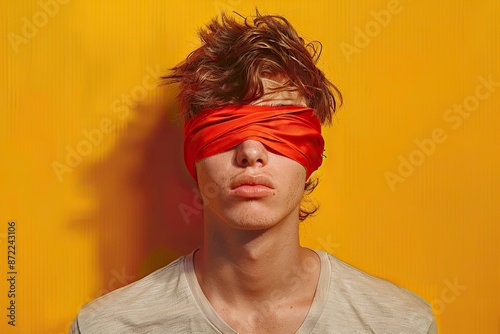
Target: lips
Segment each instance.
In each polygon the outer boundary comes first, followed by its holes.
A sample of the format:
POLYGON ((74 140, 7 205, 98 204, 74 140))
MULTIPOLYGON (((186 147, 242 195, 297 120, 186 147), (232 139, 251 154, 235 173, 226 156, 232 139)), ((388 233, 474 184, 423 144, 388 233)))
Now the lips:
POLYGON ((237 197, 248 198, 260 198, 274 195, 274 185, 271 179, 265 176, 261 175, 250 175, 246 174, 237 177, 232 181, 230 185, 231 193, 237 197))

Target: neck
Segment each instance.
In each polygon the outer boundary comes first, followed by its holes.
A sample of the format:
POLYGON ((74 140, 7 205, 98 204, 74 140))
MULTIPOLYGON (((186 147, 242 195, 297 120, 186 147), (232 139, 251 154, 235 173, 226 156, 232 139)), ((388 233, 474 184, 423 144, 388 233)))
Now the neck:
POLYGON ((195 255, 195 270, 201 286, 209 300, 215 298, 221 298, 228 302, 235 300, 264 300, 269 298, 270 294, 282 291, 290 291, 290 285, 296 284, 297 280, 290 279, 292 273, 305 272, 302 264, 316 255, 299 245, 298 224, 298 219, 288 218, 265 230, 242 230, 231 227, 226 224, 216 222, 209 217, 205 217, 205 225, 204 246, 195 255))

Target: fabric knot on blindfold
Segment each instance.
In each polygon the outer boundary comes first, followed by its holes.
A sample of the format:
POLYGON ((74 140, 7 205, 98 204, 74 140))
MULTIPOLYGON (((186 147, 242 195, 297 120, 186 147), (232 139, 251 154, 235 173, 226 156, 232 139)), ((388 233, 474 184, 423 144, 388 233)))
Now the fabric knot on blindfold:
POLYGON ((224 152, 236 146, 246 140, 255 140, 260 142, 271 152, 287 157, 300 163, 306 170, 306 180, 321 165, 324 146, 324 142, 321 132, 321 125, 319 119, 313 114, 314 110, 310 108, 301 106, 266 106, 242 105, 240 106, 229 106, 218 109, 204 111, 186 123, 184 127, 184 159, 188 170, 196 182, 197 179, 195 165, 199 160, 224 152))

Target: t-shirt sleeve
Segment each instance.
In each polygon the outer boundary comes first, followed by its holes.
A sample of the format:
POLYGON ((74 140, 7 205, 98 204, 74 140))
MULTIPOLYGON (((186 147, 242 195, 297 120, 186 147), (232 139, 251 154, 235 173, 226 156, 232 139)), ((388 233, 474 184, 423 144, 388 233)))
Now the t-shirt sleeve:
POLYGON ((430 334, 438 334, 437 327, 435 319, 434 318, 431 324, 427 333, 430 334))
POLYGON ((69 330, 68 334, 81 334, 80 329, 79 331, 78 321, 78 317, 76 317, 71 326, 69 330))

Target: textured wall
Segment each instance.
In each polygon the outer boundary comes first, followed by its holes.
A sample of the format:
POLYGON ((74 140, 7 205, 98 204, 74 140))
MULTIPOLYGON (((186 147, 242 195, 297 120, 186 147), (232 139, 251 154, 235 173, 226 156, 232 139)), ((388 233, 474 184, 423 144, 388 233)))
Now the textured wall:
POLYGON ((367 0, 363 1, 141 1, 28 0, 8 2, 1 18, 0 137, 0 274, 8 278, 8 221, 15 221, 15 279, 16 327, 7 325, 10 283, 3 277, 0 282, 1 333, 64 333, 81 306, 98 296, 139 278, 198 246, 201 234, 200 213, 194 204, 193 184, 182 163, 182 132, 175 114, 177 109, 172 88, 154 88, 156 76, 177 63, 198 45, 196 29, 223 9, 249 15, 257 5, 261 12, 284 14, 308 40, 317 39, 324 45, 319 65, 344 93, 345 103, 326 132, 327 158, 318 173, 322 180, 314 196, 322 206, 317 216, 301 226, 303 245, 327 250, 349 263, 414 291, 433 305, 441 333, 500 333, 499 189, 500 59, 500 1, 367 0))

